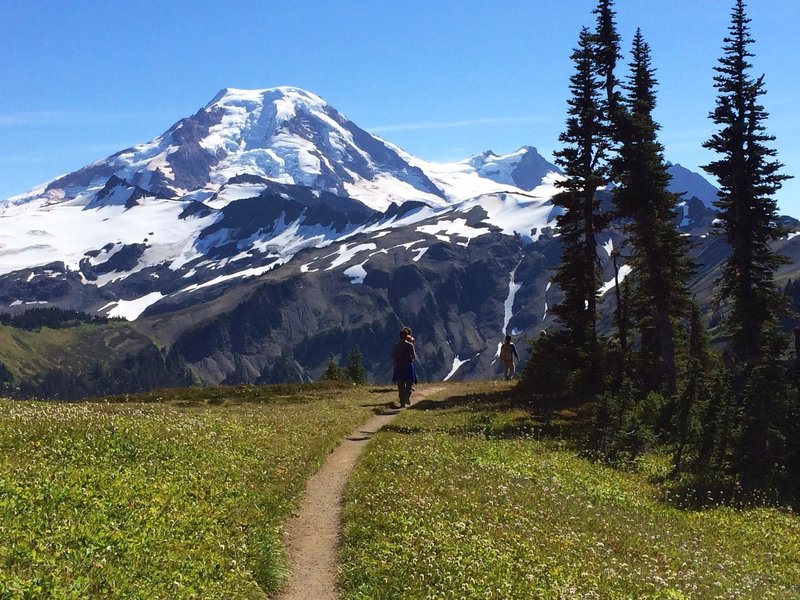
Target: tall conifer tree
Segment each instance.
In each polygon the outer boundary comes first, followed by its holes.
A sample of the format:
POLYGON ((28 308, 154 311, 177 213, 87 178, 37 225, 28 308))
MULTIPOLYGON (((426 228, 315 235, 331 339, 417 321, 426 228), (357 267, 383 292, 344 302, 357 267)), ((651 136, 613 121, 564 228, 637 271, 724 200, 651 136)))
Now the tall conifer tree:
POLYGON ((596 192, 608 183, 607 153, 610 141, 603 94, 605 82, 598 73, 595 37, 587 28, 583 28, 579 37, 579 42, 571 57, 577 69, 570 79, 570 97, 566 129, 558 139, 566 146, 556 153, 556 162, 563 170, 566 178, 557 185, 563 190, 552 199, 564 212, 556 218, 563 246, 561 264, 554 278, 564 295, 563 300, 553 308, 553 313, 564 326, 570 348, 577 351, 587 375, 595 376, 599 367, 599 353, 596 328, 597 296, 601 281, 595 235, 608 223, 606 217, 601 214, 596 192))
MULTIPOLYGON (((620 83, 616 75, 617 64, 621 58, 620 51, 621 39, 617 30, 614 0, 598 0, 597 7, 592 11, 596 18, 596 25, 594 37, 594 43, 598 74, 603 83, 604 91, 604 101, 602 105, 608 133, 609 143, 607 151, 610 168, 608 177, 612 181, 618 181, 618 176, 614 168, 619 161, 615 160, 620 148, 622 123, 624 108, 619 87, 620 83)), ((620 289, 618 258, 622 256, 620 249, 614 248, 611 255, 615 276, 615 293, 617 305, 615 313, 615 321, 617 326, 620 350, 619 376, 629 372, 627 365, 628 359, 628 299, 626 289, 620 289)))
POLYGON ((731 305, 727 325, 734 353, 742 364, 747 365, 757 362, 766 341, 764 337, 769 324, 774 321, 780 297, 773 280, 774 271, 784 261, 769 247, 769 242, 777 237, 777 204, 773 196, 788 177, 777 172, 784 166, 774 158, 777 152, 766 145, 776 138, 766 134, 764 123, 768 115, 758 99, 765 94, 763 76, 755 79, 750 75, 752 54, 749 49, 753 42, 743 0, 736 0, 728 37, 724 38, 723 56, 716 67, 715 86, 718 91, 715 109, 710 116, 719 129, 703 146, 718 153, 720 158, 702 167, 719 181, 721 198, 716 203, 731 253, 724 266, 720 297, 731 305))
POLYGON ((690 305, 687 284, 692 268, 687 256, 687 244, 675 225, 677 195, 668 191, 670 176, 657 135, 659 127, 651 115, 656 105, 655 88, 657 84, 651 62, 650 48, 638 29, 633 42, 630 72, 625 85, 624 111, 621 107, 617 115, 620 144, 614 170, 619 184, 614 194, 617 215, 625 220, 628 238, 633 250, 630 264, 633 270, 633 317, 637 328, 642 334, 643 361, 655 375, 655 381, 645 382, 647 387, 655 388, 663 386, 669 394, 676 390, 677 376, 673 320, 685 315, 690 305))

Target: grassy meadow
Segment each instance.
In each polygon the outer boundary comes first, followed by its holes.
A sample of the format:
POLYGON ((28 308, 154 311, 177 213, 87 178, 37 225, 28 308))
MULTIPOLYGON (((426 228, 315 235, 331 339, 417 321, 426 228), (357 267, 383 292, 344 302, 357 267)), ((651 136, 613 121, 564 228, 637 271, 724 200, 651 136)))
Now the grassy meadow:
MULTIPOLYGON (((651 456, 627 472, 582 460, 570 441, 570 419, 564 418, 548 433, 526 412, 508 403, 508 383, 448 384, 446 390, 404 412, 369 442, 347 489, 340 581, 345 600, 628 598, 800 598, 800 519, 790 512, 768 508, 741 510, 715 504, 701 510, 685 507, 663 482, 667 462, 651 456)), ((342 438, 396 396, 392 390, 358 386, 313 385, 215 388, 165 391, 98 402, 60 403, 0 401, 0 598, 263 598, 280 587, 287 571, 280 535, 308 479, 342 438)))
POLYGON ((800 518, 777 509, 739 510, 714 504, 699 511, 682 506, 662 483, 666 463, 653 456, 628 473, 581 459, 563 435, 546 435, 525 411, 510 408, 502 397, 505 384, 483 383, 449 388, 444 402, 423 402, 407 411, 371 440, 347 491, 341 578, 344 599, 517 599, 594 598, 598 599, 771 598, 800 598, 800 518))
POLYGON ((328 452, 371 414, 376 404, 388 402, 394 395, 377 389, 311 385, 174 390, 106 402, 58 403, 0 401, 0 598, 260 598, 280 585, 285 575, 285 558, 280 542, 281 531, 304 488, 307 477, 319 468, 328 452))

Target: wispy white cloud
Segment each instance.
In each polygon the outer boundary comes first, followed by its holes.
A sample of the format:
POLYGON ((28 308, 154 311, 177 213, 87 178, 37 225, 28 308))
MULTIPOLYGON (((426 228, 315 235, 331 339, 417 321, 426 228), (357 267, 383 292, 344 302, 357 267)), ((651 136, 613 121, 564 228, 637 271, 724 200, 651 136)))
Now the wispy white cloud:
POLYGON ((45 110, 43 111, 27 111, 0 113, 0 128, 47 126, 63 123, 69 123, 70 125, 79 124, 105 123, 138 119, 151 119, 156 118, 163 119, 166 115, 162 112, 123 112, 117 113, 59 110, 45 110))
POLYGON ((54 110, 50 111, 38 111, 7 113, 0 113, 0 127, 38 126, 50 124, 63 121, 72 118, 78 114, 73 112, 60 110, 54 110))
POLYGON ((551 122, 551 118, 547 116, 541 115, 539 116, 507 117, 492 117, 454 121, 434 122, 436 121, 399 124, 383 125, 366 128, 370 131, 377 133, 424 130, 435 130, 490 125, 504 125, 527 124, 551 122))
POLYGON ((87 144, 54 147, 42 146, 37 149, 24 152, 0 153, 0 165, 12 164, 37 164, 52 163, 55 158, 60 158, 64 156, 81 156, 83 160, 99 159, 131 146, 131 143, 119 143, 87 144))

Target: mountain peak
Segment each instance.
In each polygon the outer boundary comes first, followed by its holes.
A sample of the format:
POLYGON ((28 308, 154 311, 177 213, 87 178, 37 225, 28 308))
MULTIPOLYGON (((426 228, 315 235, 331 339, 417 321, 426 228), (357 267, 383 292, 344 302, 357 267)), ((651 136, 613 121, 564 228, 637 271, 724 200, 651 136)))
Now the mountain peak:
POLYGON ((214 98, 206 105, 206 109, 216 106, 229 106, 253 104, 266 104, 272 102, 287 101, 297 105, 324 107, 329 105, 322 98, 302 88, 291 86, 276 86, 278 87, 260 89, 224 88, 218 92, 214 98))
POLYGON ((525 145, 510 153, 501 155, 490 150, 466 159, 462 163, 475 170, 478 175, 502 184, 514 186, 526 190, 532 190, 543 183, 544 178, 551 173, 560 173, 559 169, 541 156, 535 147, 525 145))
POLYGON ((688 200, 692 197, 696 197, 702 201, 706 206, 710 208, 714 206, 714 202, 718 199, 717 190, 711 183, 698 173, 692 171, 678 163, 667 163, 668 171, 672 178, 669 185, 669 190, 673 192, 679 192, 684 194, 683 199, 688 200))
POLYGON ((18 198, 23 203, 39 197, 58 202, 80 198, 84 205, 91 203, 95 195, 101 192, 111 177, 115 176, 152 195, 175 199, 187 198, 195 193, 215 193, 232 177, 244 173, 285 184, 302 185, 361 200, 376 210, 385 210, 392 201, 419 200, 436 205, 447 205, 445 193, 401 150, 367 133, 317 95, 297 87, 281 86, 261 89, 224 88, 207 104, 194 114, 178 121, 163 134, 149 141, 123 150, 74 172, 48 182, 45 187, 18 198))

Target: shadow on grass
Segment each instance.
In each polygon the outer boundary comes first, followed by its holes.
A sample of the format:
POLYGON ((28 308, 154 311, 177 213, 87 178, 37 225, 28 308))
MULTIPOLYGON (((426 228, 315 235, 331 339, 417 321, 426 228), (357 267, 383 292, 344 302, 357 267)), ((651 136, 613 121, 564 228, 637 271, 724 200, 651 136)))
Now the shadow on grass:
POLYGON ((496 410, 501 410, 506 409, 510 410, 520 408, 520 404, 513 390, 503 390, 493 392, 466 394, 461 395, 449 396, 441 400, 425 399, 415 403, 411 407, 411 409, 420 410, 444 410, 462 407, 496 410))
POLYGON ((446 429, 451 435, 466 436, 480 435, 488 439, 507 439, 530 438, 557 440, 577 449, 585 438, 588 431, 590 421, 586 409, 572 408, 557 410, 548 410, 537 406, 535 402, 513 389, 494 392, 451 396, 440 400, 423 400, 411 406, 410 410, 427 411, 462 410, 475 413, 468 418, 467 423, 446 429), (500 423, 493 419, 491 413, 501 413, 521 410, 527 412, 527 416, 518 416, 500 423))
MULTIPOLYGON (((525 439, 553 442, 560 448, 567 450, 593 463, 620 471, 637 470, 633 463, 619 464, 605 461, 589 452, 588 442, 592 429, 592 408, 591 404, 553 409, 514 390, 475 394, 455 395, 438 400, 423 400, 411 406, 411 411, 429 411, 434 417, 438 411, 443 418, 438 427, 432 418, 428 426, 404 426, 388 425, 385 430, 400 434, 414 435, 432 431, 438 431, 454 437, 477 437, 488 440, 525 439), (458 424, 447 423, 445 412, 459 413, 458 424), (519 412, 514 416, 508 415, 504 418, 503 413, 519 412)), ((689 512, 701 512, 723 506, 744 509, 766 506, 781 509, 792 504, 774 494, 745 495, 732 480, 721 480, 718 472, 712 472, 704 477, 685 473, 678 475, 665 473, 657 477, 652 474, 638 473, 642 478, 654 486, 653 499, 662 505, 689 512)))
POLYGON ((796 499, 790 495, 782 494, 777 490, 754 490, 746 493, 732 476, 720 476, 718 470, 704 473, 682 472, 650 480, 662 489, 661 502, 679 510, 697 512, 715 509, 724 506, 744 511, 761 508, 770 508, 796 515, 796 499))

